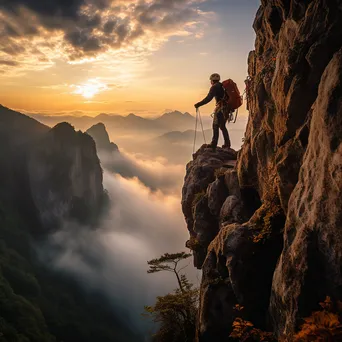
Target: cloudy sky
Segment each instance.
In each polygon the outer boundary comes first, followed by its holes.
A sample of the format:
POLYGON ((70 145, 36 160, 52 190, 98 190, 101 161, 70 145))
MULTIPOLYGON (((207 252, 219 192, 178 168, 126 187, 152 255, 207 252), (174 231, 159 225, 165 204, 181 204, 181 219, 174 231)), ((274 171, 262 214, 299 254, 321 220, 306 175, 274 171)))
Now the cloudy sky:
POLYGON ((246 73, 248 51, 253 50, 254 38, 252 25, 260 0, 48 0, 1 0, 0 8, 0 104, 13 108, 28 111, 46 113, 81 111, 96 114, 103 112, 123 114, 133 112, 142 115, 154 115, 168 109, 175 109, 193 112, 193 104, 206 95, 208 88, 208 76, 215 71, 221 73, 224 78, 234 78, 242 90, 246 73))

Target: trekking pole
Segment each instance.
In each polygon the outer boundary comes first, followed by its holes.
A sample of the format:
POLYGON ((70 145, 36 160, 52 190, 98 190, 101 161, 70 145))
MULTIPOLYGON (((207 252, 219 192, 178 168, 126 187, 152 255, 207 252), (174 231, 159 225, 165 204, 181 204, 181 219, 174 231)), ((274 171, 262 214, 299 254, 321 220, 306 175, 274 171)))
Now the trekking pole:
POLYGON ((206 139, 204 130, 200 111, 198 108, 199 117, 202 130, 203 137, 204 139, 204 143, 207 144, 206 141, 206 139))
POLYGON ((237 109, 235 118, 234 123, 235 125, 237 118, 239 109, 237 109))
POLYGON ((197 129, 198 115, 198 111, 199 111, 197 107, 196 109, 196 114, 195 129, 194 139, 193 148, 193 155, 195 152, 196 139, 197 133, 197 129))

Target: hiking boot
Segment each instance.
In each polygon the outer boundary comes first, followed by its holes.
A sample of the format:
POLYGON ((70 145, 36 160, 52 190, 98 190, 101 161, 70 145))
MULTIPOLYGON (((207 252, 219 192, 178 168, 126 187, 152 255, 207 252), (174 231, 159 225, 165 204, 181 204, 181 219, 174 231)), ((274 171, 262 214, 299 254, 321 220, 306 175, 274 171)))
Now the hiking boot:
POLYGON ((217 146, 215 144, 211 143, 209 144, 207 144, 206 148, 210 148, 214 150, 216 150, 217 146))

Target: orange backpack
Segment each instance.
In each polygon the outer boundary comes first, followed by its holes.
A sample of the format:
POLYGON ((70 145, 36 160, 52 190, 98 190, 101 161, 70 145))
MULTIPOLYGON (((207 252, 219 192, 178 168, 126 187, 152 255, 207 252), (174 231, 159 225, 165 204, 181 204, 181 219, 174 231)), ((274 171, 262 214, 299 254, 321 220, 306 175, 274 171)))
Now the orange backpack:
POLYGON ((222 82, 223 87, 227 96, 225 97, 225 101, 231 111, 235 110, 242 106, 243 102, 243 100, 240 94, 240 92, 236 84, 233 80, 229 79, 227 80, 222 82))

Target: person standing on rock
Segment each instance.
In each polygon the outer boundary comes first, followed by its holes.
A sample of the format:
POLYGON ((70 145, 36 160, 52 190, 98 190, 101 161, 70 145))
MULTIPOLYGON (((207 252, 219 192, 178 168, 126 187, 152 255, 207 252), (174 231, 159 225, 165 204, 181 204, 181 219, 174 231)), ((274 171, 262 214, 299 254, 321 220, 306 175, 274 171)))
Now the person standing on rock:
POLYGON ((223 86, 220 80, 220 74, 215 73, 210 76, 211 85, 212 85, 208 94, 203 100, 195 104, 196 109, 212 101, 214 97, 216 100, 216 105, 214 113, 213 128, 213 137, 211 143, 207 146, 215 149, 217 147, 219 136, 219 130, 221 129, 224 139, 224 143, 223 148, 230 148, 231 146, 229 135, 226 125, 227 120, 224 115, 222 107, 222 103, 225 96, 225 91, 223 86))

